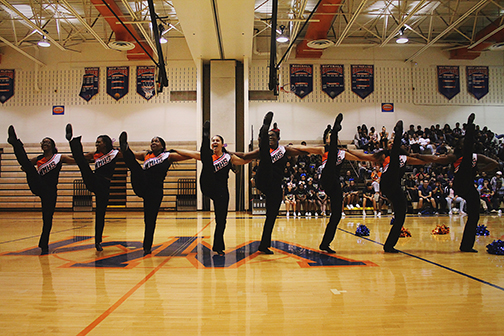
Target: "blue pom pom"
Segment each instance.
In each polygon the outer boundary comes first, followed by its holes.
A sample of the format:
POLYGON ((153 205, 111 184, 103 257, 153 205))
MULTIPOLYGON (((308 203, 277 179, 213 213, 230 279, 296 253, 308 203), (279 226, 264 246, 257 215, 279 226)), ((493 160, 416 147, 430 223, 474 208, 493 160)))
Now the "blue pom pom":
POLYGON ((358 226, 355 233, 358 236, 369 236, 370 234, 370 230, 364 225, 362 224, 358 226))
POLYGON ((504 255, 504 241, 500 240, 496 240, 486 246, 488 254, 503 255, 504 255))
POLYGON ((476 236, 488 236, 490 234, 485 225, 478 225, 477 228, 476 232, 476 236))

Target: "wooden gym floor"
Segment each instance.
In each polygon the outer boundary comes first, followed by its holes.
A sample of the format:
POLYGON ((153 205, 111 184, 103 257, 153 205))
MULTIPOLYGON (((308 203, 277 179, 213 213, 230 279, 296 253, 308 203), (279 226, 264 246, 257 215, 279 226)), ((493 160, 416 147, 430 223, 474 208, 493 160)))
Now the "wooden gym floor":
POLYGON ((480 253, 460 253, 458 249, 465 219, 458 216, 407 217, 405 226, 412 234, 412 238, 400 238, 397 247, 402 253, 385 255, 381 249, 390 228, 390 217, 345 217, 341 222, 332 246, 338 253, 333 256, 322 254, 317 250, 326 222, 324 218, 299 219, 279 217, 273 234, 275 255, 262 255, 255 253, 265 217, 230 212, 225 238, 227 248, 225 257, 214 257, 210 250, 214 226, 213 214, 208 212, 160 213, 153 254, 146 257, 142 256, 143 221, 141 212, 108 212, 104 235, 104 251, 98 254, 94 249, 92 213, 56 212, 51 238, 50 255, 40 256, 37 246, 41 225, 41 214, 37 212, 2 212, 0 248, 0 335, 369 335, 500 335, 504 328, 504 256, 488 255, 485 246, 496 239, 504 239, 504 216, 482 216, 480 223, 488 226, 490 237, 477 237, 475 247, 480 253), (448 235, 435 236, 430 233, 438 224, 447 224, 451 231, 448 235), (353 234, 360 223, 370 228, 370 237, 358 237, 353 234))

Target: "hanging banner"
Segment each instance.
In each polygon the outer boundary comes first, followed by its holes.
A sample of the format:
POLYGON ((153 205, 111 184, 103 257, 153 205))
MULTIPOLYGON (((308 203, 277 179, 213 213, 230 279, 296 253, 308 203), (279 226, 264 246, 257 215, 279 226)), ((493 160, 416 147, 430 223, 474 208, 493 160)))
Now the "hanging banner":
POLYGON ((472 94, 475 98, 479 100, 485 96, 489 91, 489 71, 488 66, 467 66, 466 69, 468 92, 472 94))
POLYGON ((99 91, 99 67, 87 67, 83 76, 83 80, 80 93, 78 95, 87 101, 91 100, 99 91))
POLYGON ((291 92, 300 98, 303 98, 307 95, 313 91, 313 65, 301 64, 290 64, 290 80, 291 92))
POLYGON ((364 99, 374 91, 374 65, 351 65, 352 91, 360 97, 364 99))
POLYGON ((460 91, 460 85, 459 66, 437 66, 438 84, 438 89, 440 93, 450 100, 457 95, 460 91))
POLYGON ((322 90, 332 99, 333 99, 344 91, 344 65, 321 65, 321 72, 322 90))
POLYGON ((136 83, 137 89, 137 93, 146 99, 146 100, 150 100, 155 94, 155 66, 137 66, 136 83))
POLYGON ((121 67, 107 67, 107 93, 112 97, 117 100, 121 99, 123 97, 128 93, 129 89, 129 66, 123 66, 121 67))
POLYGON ((14 94, 14 88, 15 70, 13 69, 0 69, 0 101, 2 104, 9 100, 14 94))

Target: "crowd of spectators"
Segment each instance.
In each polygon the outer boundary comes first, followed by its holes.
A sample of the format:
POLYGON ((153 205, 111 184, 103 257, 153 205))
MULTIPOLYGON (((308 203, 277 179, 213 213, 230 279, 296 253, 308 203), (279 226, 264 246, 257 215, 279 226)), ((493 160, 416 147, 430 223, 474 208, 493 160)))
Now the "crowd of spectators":
MULTIPOLYGON (((424 166, 406 166, 407 171, 402 182, 409 207, 410 213, 425 214, 465 214, 465 200, 456 194, 452 188, 453 170, 451 166, 429 164, 424 166)), ((330 213, 330 201, 319 183, 320 179, 322 158, 320 155, 302 155, 290 158, 284 171, 284 200, 287 216, 324 216, 330 213)), ((343 193, 343 212, 359 210, 365 217, 367 209, 372 208, 375 216, 381 216, 381 208, 388 203, 385 197, 380 193, 379 186, 381 167, 374 166, 368 162, 359 162, 345 167, 340 177, 343 193)), ((481 211, 487 213, 501 213, 500 206, 504 198, 504 179, 501 172, 504 159, 504 147, 501 139, 504 135, 496 135, 486 127, 482 128, 476 125, 475 151, 497 160, 500 164, 501 170, 489 176, 484 172, 478 173, 475 183, 481 196, 481 211)), ((458 121, 453 129, 447 124, 442 128, 438 125, 433 125, 429 128, 412 125, 401 135, 403 149, 409 153, 440 155, 451 153, 458 142, 465 134, 465 123, 461 128, 458 121)), ((386 147, 387 141, 397 135, 388 132, 384 125, 378 133, 373 126, 369 128, 364 124, 357 127, 353 142, 356 148, 372 153, 386 147)), ((324 137, 330 130, 330 124, 324 131, 324 137)))

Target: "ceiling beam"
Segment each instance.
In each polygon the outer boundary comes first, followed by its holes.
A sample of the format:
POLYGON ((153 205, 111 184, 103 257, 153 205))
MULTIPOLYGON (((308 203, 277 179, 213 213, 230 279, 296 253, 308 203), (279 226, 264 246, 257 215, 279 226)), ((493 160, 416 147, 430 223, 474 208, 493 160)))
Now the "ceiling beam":
POLYGON ((50 35, 43 31, 43 29, 39 27, 35 24, 23 14, 16 8, 10 4, 7 0, 0 0, 1 3, 9 9, 15 13, 26 23, 33 29, 38 31, 41 35, 45 36, 48 40, 61 50, 66 52, 66 49, 59 43, 50 36, 50 35))
POLYGON ((489 0, 481 0, 461 16, 454 22, 438 35, 423 47, 405 61, 410 61, 418 56, 435 43, 444 36, 455 28, 461 23, 470 15, 481 8, 489 2, 489 0))
POLYGON ((110 50, 110 47, 103 40, 98 34, 79 14, 67 1, 68 0, 59 0, 59 2, 65 6, 75 17, 86 29, 89 33, 95 37, 95 38, 105 49, 110 50))
POLYGON ((0 40, 12 48, 31 60, 38 64, 42 66, 46 66, 46 64, 40 61, 34 57, 27 53, 23 50, 17 46, 13 44, 6 39, 1 36, 0 35, 0 40))
POLYGON ((397 26, 390 34, 382 43, 379 47, 384 47, 390 40, 394 38, 397 34, 404 26, 413 15, 420 10, 426 1, 427 0, 422 0, 417 3, 417 4, 413 9, 397 26))

